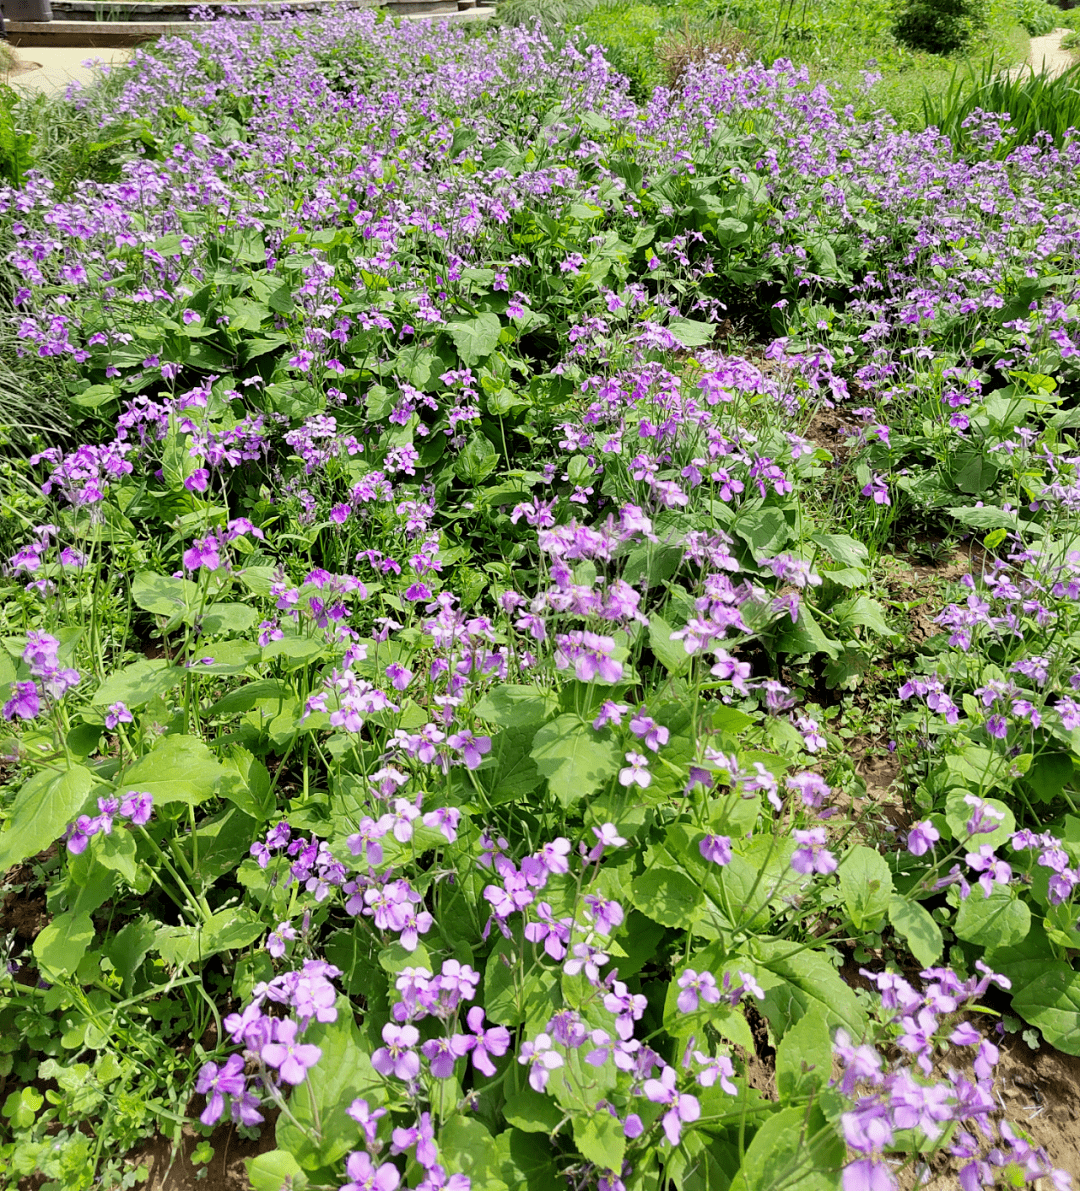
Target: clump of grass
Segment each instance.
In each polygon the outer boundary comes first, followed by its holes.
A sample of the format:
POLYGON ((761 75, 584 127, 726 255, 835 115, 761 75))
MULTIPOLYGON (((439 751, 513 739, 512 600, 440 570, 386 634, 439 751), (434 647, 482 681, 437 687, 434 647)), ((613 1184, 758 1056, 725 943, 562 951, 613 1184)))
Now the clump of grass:
POLYGON ((1031 143, 1039 133, 1048 133, 1057 147, 1061 147, 1069 130, 1080 128, 1080 62, 1054 78, 1029 68, 1011 76, 1003 72, 998 64, 991 60, 978 75, 969 68, 965 71, 955 70, 948 87, 939 94, 924 93, 923 110, 925 126, 935 126, 950 139, 958 152, 1001 160, 1020 145, 1031 143), (977 110, 1009 116, 1000 137, 989 144, 976 123, 966 124, 977 110))
POLYGON ((19 58, 16 52, 7 40, 0 40, 0 80, 2 80, 14 71, 19 62, 19 58))
POLYGON ((722 21, 708 27, 694 26, 685 18, 683 29, 659 42, 656 54, 669 87, 677 87, 689 66, 707 61, 717 62, 730 67, 749 60, 751 40, 747 34, 722 21))

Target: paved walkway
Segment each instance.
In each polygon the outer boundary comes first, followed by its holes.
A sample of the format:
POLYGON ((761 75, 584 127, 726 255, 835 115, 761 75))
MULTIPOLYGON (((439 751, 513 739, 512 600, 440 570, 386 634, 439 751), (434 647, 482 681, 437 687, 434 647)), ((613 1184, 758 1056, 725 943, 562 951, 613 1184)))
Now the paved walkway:
POLYGON ((1044 68, 1051 77, 1055 77, 1080 60, 1072 51, 1061 49, 1061 41, 1070 30, 1060 28, 1045 36, 1031 38, 1028 63, 1037 72, 1044 68))
POLYGON ((35 92, 62 93, 73 80, 85 85, 92 83, 96 67, 86 64, 93 62, 112 64, 125 62, 132 50, 121 48, 98 48, 24 47, 17 51, 23 64, 34 68, 10 75, 7 80, 14 88, 35 92))

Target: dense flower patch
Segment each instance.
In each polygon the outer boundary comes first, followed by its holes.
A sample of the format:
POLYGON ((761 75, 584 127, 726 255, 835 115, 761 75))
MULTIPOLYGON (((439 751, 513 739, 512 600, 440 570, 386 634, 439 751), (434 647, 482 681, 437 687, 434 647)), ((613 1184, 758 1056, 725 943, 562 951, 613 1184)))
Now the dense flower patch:
POLYGON ((24 465, 40 489, 10 550, 0 681, 12 781, 0 866, 47 895, 48 924, 25 947, 14 940, 2 989, 12 1136, 0 1153, 12 1178, 40 1172, 65 1189, 123 1177, 119 1155, 153 1127, 273 1129, 276 1148, 251 1162, 252 1185, 365 1189, 893 1187, 906 1165, 975 1187, 1068 1181, 994 1097, 1004 1007, 1076 1052, 1079 858, 1073 772, 1080 750, 1076 420, 1077 144, 1027 147, 1003 161, 958 162, 944 138, 858 122, 791 68, 700 69, 640 107, 594 48, 553 49, 539 33, 401 29, 354 12, 325 20, 232 25, 140 55, 106 111, 101 177, 64 189, 40 173, 3 192, 23 367, 61 377, 81 422, 77 438, 41 447, 24 465), (972 573, 936 617, 941 632, 916 653, 883 600, 876 564, 915 519, 981 535, 972 573), (834 702, 888 657, 899 704, 893 743, 905 761, 908 826, 888 833, 876 821, 836 728, 834 702), (746 1064, 765 1045, 775 1049, 775 1097, 753 1088, 746 1064), (719 346, 734 321, 757 336, 741 353, 719 346), (825 412, 844 430, 832 451, 818 441, 825 412))

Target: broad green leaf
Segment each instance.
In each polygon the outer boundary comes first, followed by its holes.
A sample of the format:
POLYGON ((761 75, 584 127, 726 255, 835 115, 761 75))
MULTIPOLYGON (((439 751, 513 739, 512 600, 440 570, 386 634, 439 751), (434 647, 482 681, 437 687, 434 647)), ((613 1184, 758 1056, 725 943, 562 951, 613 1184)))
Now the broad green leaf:
POLYGON ((878 852, 863 845, 856 845, 845 854, 838 872, 841 893, 850 919, 858 932, 879 930, 888 909, 893 891, 892 875, 887 863, 878 852))
POLYGON ((89 913, 78 914, 67 912, 56 917, 40 932, 34 942, 33 951, 47 979, 73 973, 79 966, 95 933, 89 913))
MULTIPOLYGON (((107 835, 100 834, 93 839, 94 853, 97 862, 120 875, 131 886, 136 886, 139 877, 136 856, 136 845, 132 833, 128 830, 117 829, 107 835)), ((145 874, 148 881, 150 874, 145 874)))
POLYGON ((470 1179, 470 1191, 511 1191, 502 1177, 503 1165, 496 1140, 480 1121, 458 1112, 443 1127, 438 1138, 438 1147, 447 1175, 462 1173, 470 1179))
POLYGON ((118 787, 118 793, 123 796, 132 791, 151 792, 157 805, 178 801, 197 805, 214 794, 224 769, 203 742, 195 737, 177 734, 164 737, 154 749, 128 769, 118 787))
POLYGON ((747 1150, 741 1166, 731 1185, 731 1191, 774 1191, 781 1186, 787 1191, 836 1191, 840 1186, 840 1170, 845 1160, 845 1145, 815 1106, 808 1112, 802 1107, 783 1109, 769 1118, 757 1132, 747 1150))
POLYGON ((203 633, 208 637, 220 636, 229 633, 243 633, 259 619, 259 614, 256 609, 238 602, 216 602, 208 606, 198 621, 203 633))
POLYGON ((510 1124, 526 1132, 535 1133, 551 1133, 559 1126, 564 1114, 556 1102, 550 1097, 527 1088, 508 1098, 503 1107, 503 1115, 510 1124))
POLYGON ((927 910, 918 902, 894 895, 889 902, 889 917, 891 925, 905 940, 914 957, 922 967, 929 967, 937 962, 943 950, 943 937, 939 926, 927 910))
POLYGON ((501 331, 501 322, 497 315, 490 313, 484 313, 470 319, 450 322, 444 328, 452 340, 462 364, 467 367, 473 367, 492 353, 498 343, 501 331))
POLYGON ((567 713, 540 728, 534 739, 531 754, 541 775, 547 778, 550 792, 565 809, 585 798, 617 773, 623 761, 623 756, 613 740, 602 738, 592 727, 573 714, 567 713))
POLYGON ((123 702, 132 710, 140 708, 155 698, 164 694, 182 681, 188 672, 182 667, 172 665, 166 658, 156 659, 142 659, 110 674, 96 692, 92 700, 93 705, 101 707, 117 702, 123 702))
POLYGON ((288 1151, 275 1149, 244 1161, 252 1191, 303 1191, 307 1186, 307 1178, 293 1156, 288 1151))
POLYGON ((1080 1055, 1080 974, 1073 971, 1068 965, 1054 964, 1040 977, 1024 987, 1013 997, 1012 1008, 1028 1023, 1038 1027, 1051 1045, 1070 1055, 1080 1055))
POLYGON ((653 614, 649 621, 649 646, 655 656, 670 674, 681 674, 689 668, 692 659, 685 649, 681 640, 671 640, 673 629, 660 615, 653 614))
POLYGON ((346 1113, 354 1098, 364 1097, 374 1109, 385 1102, 384 1082, 371 1066, 370 1059, 355 1023, 353 1006, 346 997, 338 997, 337 1020, 332 1023, 313 1022, 304 1033, 302 1041, 318 1046, 322 1052, 319 1062, 309 1070, 307 1080, 295 1089, 289 1100, 291 1119, 283 1115, 277 1122, 275 1139, 280 1147, 290 1153, 305 1170, 312 1171, 335 1164, 358 1145, 357 1126, 346 1113))
POLYGON ((1012 946, 1023 940, 1027 935, 1031 922, 1031 913, 1026 902, 1017 898, 1011 888, 993 884, 990 896, 986 897, 978 885, 973 886, 968 897, 962 902, 953 928, 960 938, 987 949, 1012 946))
POLYGON ((75 766, 57 778, 47 771, 37 774, 24 784, 17 795, 11 809, 7 830, 0 834, 0 873, 46 849, 62 835, 67 825, 80 813, 93 784, 92 772, 82 766, 75 766))
POLYGON ((475 431, 470 436, 466 444, 454 463, 454 469, 457 476, 464 482, 471 485, 478 485, 495 470, 498 462, 498 454, 493 444, 481 431, 475 431))
POLYGON ((573 1121, 573 1135, 579 1151, 588 1160, 601 1169, 621 1171, 626 1140, 620 1120, 603 1109, 598 1109, 587 1116, 576 1116, 573 1121))
POLYGON ((137 573, 132 581, 131 590, 132 598, 137 606, 154 614, 171 618, 175 616, 183 618, 193 613, 198 606, 199 590, 197 583, 187 579, 171 577, 145 571, 137 573))
POLYGON ((780 551, 790 536, 790 530, 784 514, 776 508, 767 507, 754 510, 741 514, 735 524, 734 532, 748 544, 756 561, 775 554, 780 551))
POLYGON ((837 562, 846 567, 858 568, 864 570, 869 558, 869 551, 866 546, 848 535, 819 532, 811 535, 810 540, 828 554, 837 562))
POLYGON ((830 657, 837 657, 842 650, 840 642, 826 634, 821 628, 806 602, 799 607, 797 622, 792 623, 786 614, 778 624, 775 647, 778 651, 795 656, 806 654, 823 653, 830 657))
POLYGON ((848 626, 863 626, 880 636, 891 636, 892 632, 885 620, 884 609, 880 603, 867 596, 863 595, 836 605, 830 612, 839 621, 842 629, 848 626))
POLYGON ((210 716, 222 716, 244 712, 257 708, 278 711, 293 695, 291 687, 275 679, 268 679, 250 682, 228 693, 212 705, 206 714, 210 716))
POLYGON ((776 1053, 776 1082, 781 1102, 787 1105, 812 1099, 831 1076, 833 1056, 830 1033, 823 1010, 815 1007, 809 1011, 784 1034, 776 1053))
POLYGON ((854 1038, 861 1037, 866 1025, 865 1011, 854 993, 823 954, 812 950, 800 951, 794 944, 758 938, 753 944, 753 951, 760 956, 758 963, 783 982, 766 990, 766 1000, 756 1004, 768 1018, 775 1032, 781 1035, 808 1011, 821 1009, 831 1029, 840 1025, 854 1038))
POLYGON ((543 1030, 560 1003, 558 972, 542 964, 528 966, 528 972, 522 977, 519 962, 515 962, 516 952, 520 947, 520 941, 501 939, 489 955, 485 968, 484 984, 486 1013, 491 1022, 511 1027, 524 1024, 535 1033, 543 1030))
POLYGON ((521 727, 539 727, 557 708, 557 700, 551 692, 535 686, 503 684, 491 689, 474 707, 474 714, 484 720, 506 728, 521 727))
POLYGON ((685 318, 672 319, 668 324, 668 329, 685 348, 692 348, 704 346, 711 342, 716 332, 716 326, 702 321, 685 318))
POLYGON ((675 869, 656 866, 634 879, 631 888, 631 898, 635 907, 653 921, 665 926, 689 929, 694 920, 695 913, 702 900, 703 894, 699 885, 683 872, 675 869))
POLYGON ((265 925, 244 907, 230 907, 217 912, 205 923, 194 926, 168 926, 160 928, 156 937, 156 947, 164 960, 174 966, 195 964, 212 955, 246 947, 267 932, 265 925))
POLYGON ((132 978, 154 945, 160 925, 147 918, 138 918, 127 923, 117 934, 107 941, 103 950, 113 964, 115 970, 125 983, 125 991, 130 991, 132 978))

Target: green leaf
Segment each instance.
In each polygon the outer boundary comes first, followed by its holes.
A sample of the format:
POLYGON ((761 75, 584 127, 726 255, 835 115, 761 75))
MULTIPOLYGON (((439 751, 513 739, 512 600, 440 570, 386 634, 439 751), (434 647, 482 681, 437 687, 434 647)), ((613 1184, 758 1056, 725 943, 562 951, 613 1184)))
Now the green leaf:
POLYGON ((1073 778, 1074 765, 1071 755, 1063 753, 1042 753, 1035 760, 1025 779, 1037 801, 1050 801, 1059 796, 1065 784, 1073 778))
POLYGON ((668 324, 668 329, 685 348, 692 348, 704 346, 711 342, 716 332, 716 326, 706 322, 684 318, 672 319, 668 324))
POLYGON ((812 1099, 830 1078, 833 1058, 831 1039, 824 1012, 814 1007, 784 1034, 776 1053, 776 1081, 781 1102, 787 1105, 812 1099))
POLYGON ((703 898, 701 887, 681 871, 656 865, 633 881, 631 887, 631 899, 635 907, 649 918, 663 926, 689 929, 694 920, 695 913, 703 898))
POLYGON ((887 863, 878 852, 863 845, 856 845, 847 852, 840 865, 838 874, 841 892, 850 920, 859 933, 879 930, 887 912, 893 892, 892 875, 887 863))
POLYGON ((832 609, 832 614, 840 623, 842 629, 849 625, 866 627, 879 636, 891 636, 892 632, 885 620, 884 609, 879 602, 864 595, 837 605, 832 609))
POLYGON ((109 675, 94 695, 92 702, 95 706, 107 706, 117 702, 123 702, 132 710, 140 708, 180 683, 188 671, 181 667, 172 665, 167 659, 143 659, 127 666, 109 675))
POLYGON ((943 951, 943 937, 939 926, 930 914, 920 903, 894 895, 889 901, 889 918, 892 926, 906 941, 911 952, 921 967, 929 967, 937 962, 943 951))
POLYGON ((374 1109, 385 1102, 384 1082, 374 1070, 354 1020, 352 1004, 344 997, 338 997, 337 1020, 332 1023, 313 1022, 303 1034, 303 1041, 318 1046, 322 1052, 319 1062, 309 1070, 307 1080, 295 1089, 288 1102, 292 1120, 283 1115, 277 1122, 275 1140, 306 1170, 313 1171, 339 1162, 357 1143, 357 1126, 346 1113, 354 1098, 364 1097, 374 1109))
POLYGON ((621 1171, 626 1141, 620 1120, 606 1111, 599 1109, 585 1117, 575 1116, 573 1123, 574 1139, 581 1154, 601 1169, 621 1171))
POLYGON ((202 632, 208 637, 219 636, 229 633, 243 633, 259 619, 259 614, 253 607, 237 602, 216 602, 206 608, 199 621, 202 632))
POLYGON ((526 1132, 533 1133, 552 1133, 559 1125, 564 1115, 557 1103, 551 1098, 527 1088, 508 1098, 503 1107, 503 1115, 510 1124, 526 1132))
POLYGON ((155 749, 135 763, 126 773, 117 791, 122 797, 131 791, 144 791, 152 794, 157 805, 179 801, 195 806, 214 795, 224 769, 203 742, 195 737, 177 734, 164 737, 155 749))
MULTIPOLYGON (((94 855, 99 864, 119 874, 132 887, 140 884, 136 854, 136 844, 133 836, 129 830, 115 830, 107 835, 99 834, 94 841, 94 855)), ((149 874, 145 874, 148 882, 149 874)))
POLYGON ((1080 1055, 1080 975, 1066 965, 1053 965, 1045 973, 1022 989, 1013 998, 1012 1007, 1028 1023, 1038 1027, 1051 1045, 1070 1055, 1080 1055))
POLYGON ((984 896, 981 887, 973 886, 968 897, 962 901, 954 926, 955 933, 962 939, 988 949, 1013 946, 1025 939, 1031 924, 1031 913, 1026 902, 1019 900, 1009 888, 994 884, 989 898, 984 896))
POLYGON ((534 739, 531 755, 541 775, 546 778, 551 793, 565 809, 585 798, 618 772, 623 758, 614 741, 602 738, 592 727, 573 714, 567 713, 540 728, 534 739))
MULTIPOLYGON (((975 847, 986 845, 997 848, 1011 838, 1015 830, 1015 816, 1004 802, 994 798, 984 798, 983 803, 1004 817, 991 820, 1000 824, 994 831, 972 838, 967 835, 966 825, 973 815, 973 807, 964 801, 967 790, 954 790, 947 795, 945 817, 954 839, 960 842, 969 841, 975 847)), ((986 766, 980 763, 981 757, 971 757, 968 761, 962 756, 948 759, 964 766, 964 776, 975 775, 977 779, 985 772, 986 766)))
POLYGON ((67 912, 53 919, 38 935, 33 944, 33 951, 46 978, 50 979, 75 972, 83 958, 95 933, 93 924, 89 913, 77 914, 67 912))
POLYGON ((782 1186, 786 1191, 833 1191, 840 1186, 840 1171, 845 1159, 845 1146, 816 1106, 808 1112, 805 1108, 786 1108, 770 1117, 756 1133, 731 1184, 731 1191, 774 1191, 782 1186))
POLYGON ((857 568, 864 572, 869 558, 869 551, 867 547, 848 535, 819 532, 811 535, 810 540, 818 546, 844 567, 857 568))
POLYGON ((775 508, 768 507, 754 510, 741 514, 735 524, 734 532, 748 544, 756 562, 764 557, 771 556, 783 547, 790 535, 790 530, 786 519, 781 511, 775 508))
POLYGON ((807 603, 803 602, 799 608, 797 621, 792 623, 788 617, 782 618, 777 632, 775 650, 795 656, 810 654, 823 653, 830 657, 837 657, 842 649, 840 642, 826 635, 813 615, 807 603))
POLYGON ((130 991, 132 978, 154 945, 160 925, 147 918, 139 918, 128 923, 111 939, 107 942, 103 950, 113 964, 116 972, 124 982, 126 991, 130 991))
POLYGON ((483 433, 475 430, 454 463, 454 469, 457 476, 464 482, 471 485, 477 485, 493 472, 498 462, 498 454, 495 447, 483 433))
POLYGON ((670 674, 680 674, 689 668, 691 660, 685 649, 681 640, 671 640, 673 629, 660 615, 653 614, 649 620, 649 645, 652 652, 670 674))
POLYGON ((491 313, 483 313, 471 319, 451 322, 444 328, 454 343, 462 364, 467 367, 472 367, 491 354, 498 343, 502 328, 499 317, 491 313))
POLYGON ((757 939, 752 948, 762 957, 758 962, 768 971, 780 978, 784 983, 766 990, 766 999, 758 1005, 780 1035, 807 1012, 821 1008, 830 1027, 841 1026, 854 1038, 861 1037, 866 1024, 865 1012, 854 992, 843 980, 824 955, 815 951, 798 951, 791 943, 757 939))
POLYGON ((503 1166, 496 1141, 480 1121, 459 1113, 451 1117, 439 1134, 438 1147, 443 1159, 447 1174, 462 1173, 470 1179, 471 1191, 510 1191, 502 1177, 503 1166))
POLYGON ((506 684, 493 687, 474 707, 474 714, 484 720, 507 728, 520 727, 539 727, 557 708, 557 700, 551 692, 535 686, 506 684))
POLYGON ((12 806, 7 829, 0 836, 0 873, 46 849, 62 835, 65 828, 80 812, 93 785, 93 775, 84 766, 75 766, 57 778, 47 771, 37 774, 22 786, 12 806))
POLYGON ((484 1003, 488 1018, 494 1023, 512 1027, 524 1024, 538 1032, 544 1029, 552 1014, 559 1006, 559 983, 557 974, 551 968, 534 965, 523 978, 520 973, 517 953, 520 949, 520 941, 500 939, 486 961, 484 981, 485 995, 484 1003))
POLYGON ((288 1151, 276 1149, 244 1161, 252 1191, 301 1191, 307 1186, 307 1178, 293 1156, 288 1151))
POLYGON ((216 912, 207 922, 194 926, 168 926, 160 928, 156 937, 157 950, 165 961, 174 966, 194 964, 212 955, 246 947, 264 934, 267 927, 244 907, 231 907, 216 912))
POLYGON ((132 597, 137 606, 156 615, 183 618, 193 613, 198 605, 199 589, 196 583, 188 579, 168 577, 152 572, 139 572, 132 581, 131 590, 132 597))

